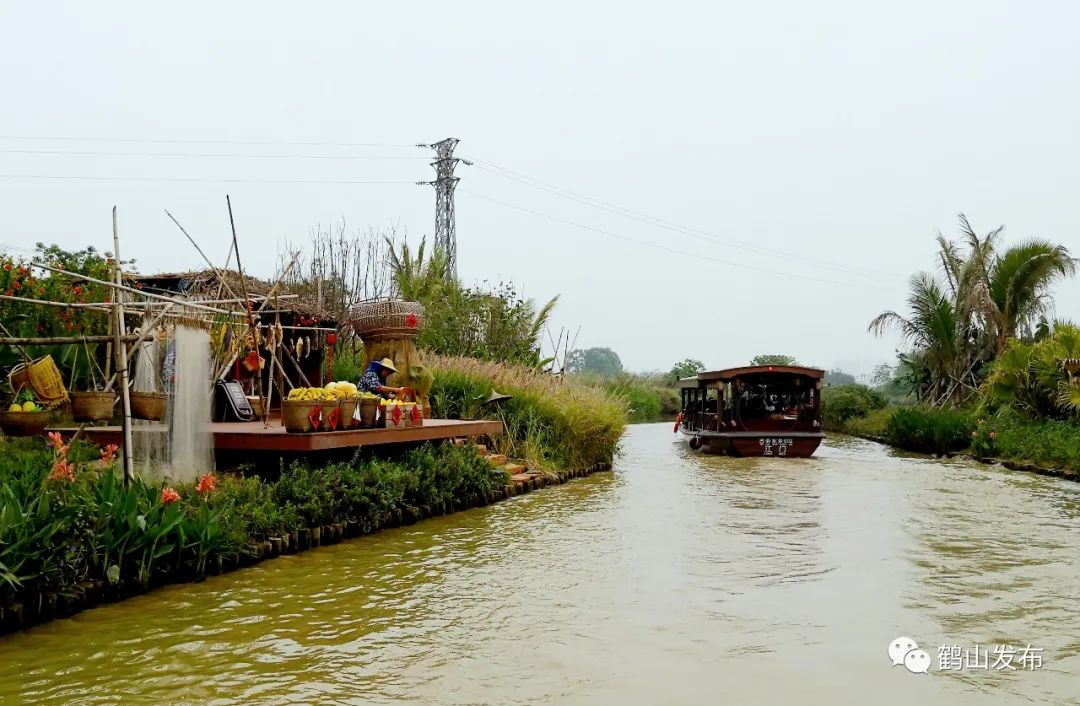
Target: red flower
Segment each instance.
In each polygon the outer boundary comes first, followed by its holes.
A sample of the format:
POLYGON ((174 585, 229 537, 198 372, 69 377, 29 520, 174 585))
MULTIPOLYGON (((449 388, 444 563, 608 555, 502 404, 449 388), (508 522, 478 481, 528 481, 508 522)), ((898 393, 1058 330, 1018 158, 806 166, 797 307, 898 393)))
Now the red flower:
POLYGON ((11 297, 14 293, 12 289, 9 289, 5 291, 5 296, 11 297))
POLYGON ((59 432, 48 432, 48 442, 51 448, 52 448, 56 451, 60 451, 65 448, 62 436, 59 432))
POLYGON ((214 492, 216 489, 216 482, 214 476, 210 473, 206 473, 200 477, 196 487, 196 491, 201 494, 208 494, 214 492))
POLYGON ((12 269, 12 265, 9 263, 5 263, 3 266, 4 271, 10 272, 12 269))
POLYGON ((22 287, 21 283, 17 281, 14 281, 13 285, 13 289, 16 290, 20 290, 22 287))
POLYGON ((25 275, 28 274, 29 270, 25 267, 20 266, 18 269, 18 273, 21 275, 25 275))
POLYGON ((74 482, 74 466, 65 459, 61 458, 55 462, 52 470, 48 477, 48 481, 54 481, 65 480, 69 482, 74 482))
POLYGON ((166 487, 162 490, 161 499, 162 504, 167 505, 174 503, 180 500, 180 496, 178 492, 171 487, 166 487))
POLYGON ((101 455, 100 462, 102 466, 107 466, 111 465, 115 462, 119 448, 116 444, 109 444, 101 450, 101 455))
POLYGON ((82 294, 82 288, 78 286, 75 286, 73 290, 74 294, 77 296, 82 294))
POLYGON ((140 290, 143 289, 143 285, 140 281, 140 283, 136 283, 136 288, 140 290))

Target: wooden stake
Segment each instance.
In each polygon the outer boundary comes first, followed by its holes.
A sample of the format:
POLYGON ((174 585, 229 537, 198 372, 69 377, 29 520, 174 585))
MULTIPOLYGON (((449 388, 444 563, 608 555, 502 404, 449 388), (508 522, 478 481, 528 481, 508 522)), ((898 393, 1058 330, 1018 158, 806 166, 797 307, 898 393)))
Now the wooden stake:
MULTIPOLYGON (((226 200, 233 240, 233 247, 236 257, 246 315, 257 359, 259 354, 259 338, 253 316, 251 303, 247 293, 245 276, 242 267, 230 198, 226 194, 226 200)), ((264 416, 268 413, 266 397, 263 392, 262 375, 262 368, 256 364, 255 377, 256 393, 263 408, 264 416)), ((270 373, 274 373, 271 368, 270 373)))
MULTIPOLYGON (((123 297, 122 290, 115 291, 116 303, 114 338, 114 349, 116 353, 116 368, 121 390, 122 406, 123 460, 125 485, 129 485, 134 476, 131 408, 128 381, 128 358, 127 349, 123 342, 126 334, 126 325, 124 320, 123 297)), ((116 286, 120 287, 122 282, 117 219, 117 209, 115 205, 112 212, 116 286)))

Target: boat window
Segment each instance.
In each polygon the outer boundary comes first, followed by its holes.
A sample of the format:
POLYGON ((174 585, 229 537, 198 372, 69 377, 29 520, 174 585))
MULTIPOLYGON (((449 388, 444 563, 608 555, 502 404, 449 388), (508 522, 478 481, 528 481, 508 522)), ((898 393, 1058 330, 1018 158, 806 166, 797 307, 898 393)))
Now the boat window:
POLYGON ((811 414, 814 407, 813 384, 802 376, 769 374, 770 375, 749 376, 738 381, 735 397, 738 405, 738 415, 743 423, 764 420, 795 422, 811 414))

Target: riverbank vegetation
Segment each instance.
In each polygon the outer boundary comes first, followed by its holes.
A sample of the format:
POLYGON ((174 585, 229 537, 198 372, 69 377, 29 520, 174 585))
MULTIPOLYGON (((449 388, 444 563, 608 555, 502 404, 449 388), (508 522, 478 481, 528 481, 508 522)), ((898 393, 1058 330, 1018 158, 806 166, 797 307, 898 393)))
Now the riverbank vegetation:
POLYGON ((907 348, 899 354, 899 364, 891 375, 875 375, 878 390, 825 389, 822 400, 825 423, 831 428, 882 440, 906 450, 940 454, 970 449, 975 456, 1022 460, 1080 470, 1080 328, 1070 322, 1051 319, 1053 285, 1076 272, 1077 261, 1064 246, 1037 238, 1005 246, 1002 226, 980 237, 966 218, 960 215, 960 239, 956 243, 938 235, 939 274, 920 272, 911 278, 907 315, 887 310, 870 322, 869 330, 879 335, 896 329, 907 348), (908 392, 913 406, 886 406, 878 401, 896 398, 897 390, 908 392), (874 394, 875 405, 865 408, 874 394))
POLYGON ((167 486, 137 477, 126 487, 115 467, 116 447, 100 450, 84 443, 67 446, 54 435, 47 449, 40 439, 1 440, 0 449, 0 626, 11 627, 34 614, 56 609, 56 603, 91 590, 117 596, 169 582, 195 580, 221 569, 260 556, 267 541, 299 548, 311 544, 311 533, 338 532, 347 524, 361 533, 445 510, 492 501, 510 479, 504 469, 495 468, 472 448, 450 444, 422 446, 391 458, 374 458, 315 467, 296 462, 274 483, 255 477, 203 475, 196 484, 167 486))
POLYGON ((571 377, 563 379, 522 366, 460 357, 430 356, 426 359, 436 379, 430 395, 436 416, 475 418, 487 416, 500 419, 504 425, 504 433, 493 440, 496 450, 511 457, 527 461, 530 466, 549 471, 576 470, 611 462, 628 419, 627 399, 595 385, 584 384, 571 377), (512 397, 499 403, 486 403, 493 390, 512 397))

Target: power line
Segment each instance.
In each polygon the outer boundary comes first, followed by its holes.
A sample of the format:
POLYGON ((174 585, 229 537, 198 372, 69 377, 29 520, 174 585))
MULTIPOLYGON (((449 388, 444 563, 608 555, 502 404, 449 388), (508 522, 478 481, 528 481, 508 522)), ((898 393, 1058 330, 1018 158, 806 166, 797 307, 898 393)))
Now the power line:
POLYGON ((78 180, 93 181, 169 182, 241 183, 294 184, 342 184, 346 185, 377 184, 402 184, 415 185, 415 181, 405 180, 337 180, 315 179, 262 179, 240 178, 164 177, 123 177, 79 175, 4 174, 0 174, 0 179, 78 180))
POLYGON ((474 157, 470 157, 477 167, 501 177, 515 181, 531 187, 540 189, 580 203, 625 217, 703 240, 761 254, 765 254, 798 263, 866 277, 879 277, 883 276, 899 278, 898 274, 878 270, 841 265, 717 235, 698 229, 678 224, 616 205, 567 189, 546 182, 474 157))
POLYGON ((785 277, 793 277, 827 284, 871 288, 877 288, 874 284, 857 282, 847 282, 820 278, 793 272, 784 272, 687 251, 677 249, 649 241, 638 239, 608 230, 597 228, 559 217, 547 214, 464 189, 461 192, 478 198, 542 218, 588 231, 605 235, 625 241, 684 256, 698 260, 706 260, 729 266, 785 277))
POLYGON ((265 145, 292 146, 349 147, 391 147, 416 148, 414 144, 309 141, 257 140, 213 139, 206 140, 192 139, 130 138, 66 136, 42 136, 0 135, 0 140, 80 142, 151 144, 179 144, 202 145, 214 144, 223 145, 265 145))
POLYGON ((345 160, 427 160, 431 158, 425 156, 385 155, 322 155, 300 154, 296 155, 280 154, 209 153, 169 153, 66 150, 6 149, 0 148, 0 153, 9 154, 92 156, 204 158, 247 158, 270 159, 322 159, 345 160))

